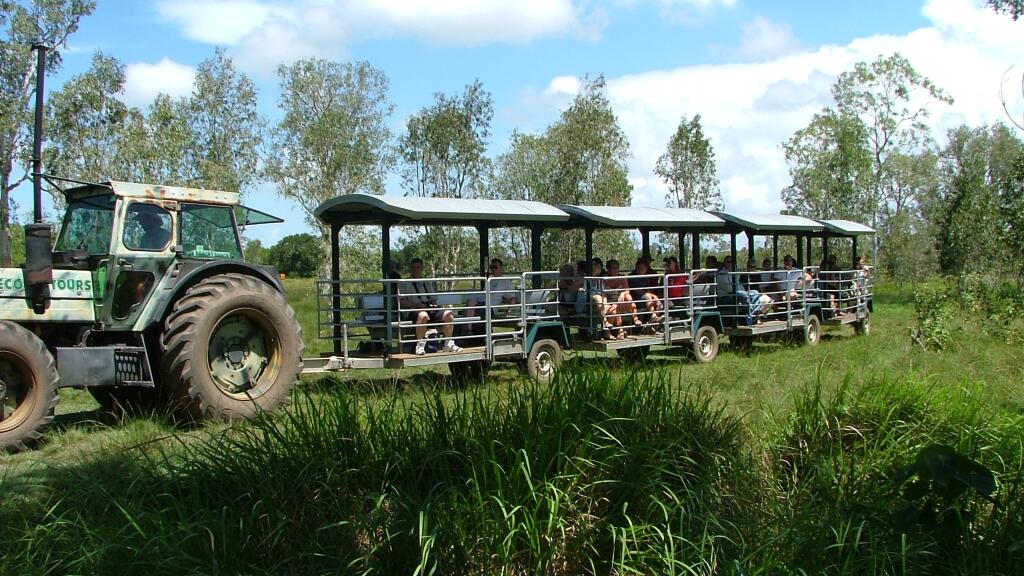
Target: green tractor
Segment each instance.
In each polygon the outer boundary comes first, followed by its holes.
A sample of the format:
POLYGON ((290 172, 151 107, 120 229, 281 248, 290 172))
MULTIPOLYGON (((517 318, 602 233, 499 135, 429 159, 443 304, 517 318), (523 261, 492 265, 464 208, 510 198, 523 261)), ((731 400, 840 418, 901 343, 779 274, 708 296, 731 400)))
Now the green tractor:
POLYGON ((239 205, 238 193, 117 182, 85 183, 64 190, 67 207, 56 243, 51 242, 51 226, 42 222, 40 204, 42 174, 40 168, 43 52, 40 48, 37 79, 34 166, 36 222, 26 226, 26 263, 24 268, 0 269, 0 449, 21 450, 35 442, 52 418, 60 387, 87 388, 104 407, 155 407, 168 404, 191 418, 242 419, 273 408, 286 399, 302 368, 302 333, 275 269, 243 262, 238 227, 281 220, 239 205))

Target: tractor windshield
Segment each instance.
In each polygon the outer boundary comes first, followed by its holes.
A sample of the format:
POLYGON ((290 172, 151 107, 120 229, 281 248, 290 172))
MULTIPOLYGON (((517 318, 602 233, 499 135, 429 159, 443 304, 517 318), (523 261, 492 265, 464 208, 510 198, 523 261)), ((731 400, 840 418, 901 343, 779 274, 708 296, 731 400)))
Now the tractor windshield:
POLYGON ((91 255, 99 255, 108 254, 112 235, 114 199, 113 194, 102 194, 73 200, 68 206, 58 239, 55 246, 55 251, 65 251, 84 250, 91 255))

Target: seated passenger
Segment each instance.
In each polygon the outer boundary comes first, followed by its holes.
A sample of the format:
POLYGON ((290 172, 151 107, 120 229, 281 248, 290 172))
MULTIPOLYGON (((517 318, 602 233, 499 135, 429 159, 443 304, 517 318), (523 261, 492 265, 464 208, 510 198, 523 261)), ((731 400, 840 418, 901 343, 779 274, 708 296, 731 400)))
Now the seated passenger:
POLYGON ((606 303, 605 314, 609 324, 618 331, 616 336, 620 338, 626 336, 621 329, 624 322, 623 318, 629 316, 635 325, 640 326, 641 322, 636 314, 637 308, 633 300, 629 284, 626 278, 620 275, 619 261, 611 258, 607 263, 607 269, 604 284, 604 295, 606 303))
POLYGON ((719 267, 718 259, 713 255, 708 255, 705 259, 703 271, 695 275, 693 282, 695 284, 713 284, 716 280, 716 272, 719 267))
POLYGON ((581 291, 583 290, 583 280, 571 263, 567 263, 562 266, 559 271, 559 278, 557 283, 558 295, 557 294, 559 313, 564 316, 569 316, 576 312, 576 304, 581 291))
MULTIPOLYGON (((772 302, 771 298, 755 289, 749 287, 742 284, 742 277, 751 275, 742 275, 738 277, 732 273, 732 256, 727 256, 716 275, 716 288, 720 304, 733 304, 741 307, 744 316, 756 317, 766 313, 772 302)), ((747 267, 756 269, 754 262, 750 260, 747 267)))
POLYGON ((491 294, 491 299, 492 315, 503 316, 507 316, 511 305, 518 304, 518 293, 515 289, 511 278, 502 277, 503 271, 503 263, 501 259, 497 258, 492 258, 490 262, 489 269, 491 279, 488 284, 491 294))
POLYGON ((784 268, 774 274, 773 280, 777 285, 777 289, 781 294, 780 299, 784 301, 800 300, 805 281, 803 270, 795 267, 795 261, 791 255, 787 254, 783 260, 784 268))
POLYGON ((637 309, 641 311, 639 315, 642 324, 648 325, 643 330, 649 334, 655 334, 658 330, 654 325, 662 321, 658 313, 663 309, 659 294, 661 286, 660 279, 651 275, 650 266, 641 258, 636 261, 634 269, 628 281, 633 301, 637 303, 637 309))
POLYGON ((679 311, 688 309, 688 305, 687 298, 689 294, 688 278, 687 274, 682 273, 678 259, 674 256, 670 256, 663 259, 665 266, 668 299, 665 303, 665 310, 671 309, 674 311, 679 311))
POLYGON ((446 308, 442 309, 437 308, 436 297, 432 294, 438 292, 434 283, 422 280, 423 263, 421 259, 415 257, 410 263, 410 279, 398 282, 400 307, 405 311, 405 320, 416 323, 416 338, 415 355, 425 355, 426 335, 428 328, 424 325, 430 323, 441 324, 441 332, 446 339, 444 346, 445 352, 459 352, 463 349, 452 340, 454 316, 451 309, 446 308))

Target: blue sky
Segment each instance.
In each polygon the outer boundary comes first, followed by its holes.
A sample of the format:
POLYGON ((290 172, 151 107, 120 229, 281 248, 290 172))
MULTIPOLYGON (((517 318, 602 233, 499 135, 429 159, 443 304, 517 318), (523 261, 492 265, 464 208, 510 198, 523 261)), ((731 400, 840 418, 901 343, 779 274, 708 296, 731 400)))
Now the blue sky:
MULTIPOLYGON (((434 92, 455 93, 478 77, 494 97, 495 111, 491 149, 494 155, 504 150, 511 130, 542 131, 567 104, 582 76, 602 74, 607 77, 611 102, 633 147, 629 165, 635 205, 663 205, 664 188, 653 174, 653 164, 682 115, 701 114, 718 156, 720 177, 727 208, 772 212, 781 209, 779 190, 789 182, 780 144, 830 101, 829 89, 836 75, 862 61, 899 51, 957 100, 952 106, 935 106, 929 122, 938 141, 949 127, 1004 119, 998 90, 1007 67, 1024 70, 1024 24, 990 12, 977 0, 821 2, 726 0, 439 0, 98 0, 97 9, 72 39, 63 69, 49 88, 87 67, 93 51, 99 49, 127 64, 128 83, 123 100, 144 107, 156 93, 187 94, 195 66, 220 45, 259 86, 261 111, 272 120, 277 117, 275 66, 304 56, 365 60, 389 74, 395 113, 389 121, 395 134, 401 132, 406 117, 432 102, 434 92)), ((248 203, 286 218, 287 224, 250 230, 250 235, 271 244, 283 235, 305 231, 302 213, 265 184, 249 193, 248 203)), ((401 194, 393 178, 390 193, 401 194)))

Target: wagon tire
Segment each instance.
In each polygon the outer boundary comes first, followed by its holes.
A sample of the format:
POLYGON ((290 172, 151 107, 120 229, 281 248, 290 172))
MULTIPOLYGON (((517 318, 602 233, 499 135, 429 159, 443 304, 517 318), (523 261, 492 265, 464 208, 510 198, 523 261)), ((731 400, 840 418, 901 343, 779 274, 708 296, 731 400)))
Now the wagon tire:
POLYGON ((699 328, 694 336, 690 352, 694 360, 700 363, 710 363, 716 358, 719 350, 719 340, 717 331, 713 326, 705 325, 699 328))
POLYGON ((871 318, 870 313, 866 313, 865 317, 857 322, 853 323, 853 327, 856 334, 862 336, 869 336, 871 331, 871 318))
POLYGON ((486 360, 473 360, 475 361, 457 362, 453 362, 448 365, 453 380, 456 385, 463 387, 484 382, 491 368, 491 362, 486 360))
POLYGON ((803 343, 808 346, 815 346, 820 342, 821 336, 821 328, 819 318, 815 315, 812 314, 807 317, 807 321, 803 328, 803 343))
POLYGON ((264 282, 246 275, 232 273, 212 276, 191 287, 175 304, 165 323, 161 343, 165 380, 172 388, 178 409, 188 417, 226 420, 248 418, 273 409, 287 400, 302 368, 303 340, 294 312, 282 294, 264 282))
POLYGON ((646 358, 650 351, 650 346, 634 346, 636 347, 622 348, 616 350, 617 355, 627 363, 642 363, 646 358))
POLYGON ((37 336, 20 325, 0 320, 0 411, 0 449, 12 452, 24 450, 33 446, 39 441, 45 428, 52 422, 58 398, 57 390, 59 378, 53 356, 37 336))
POLYGON ((558 369, 562 362, 562 347, 553 339, 539 339, 533 343, 526 361, 527 374, 536 382, 542 384, 548 384, 553 380, 558 369))

